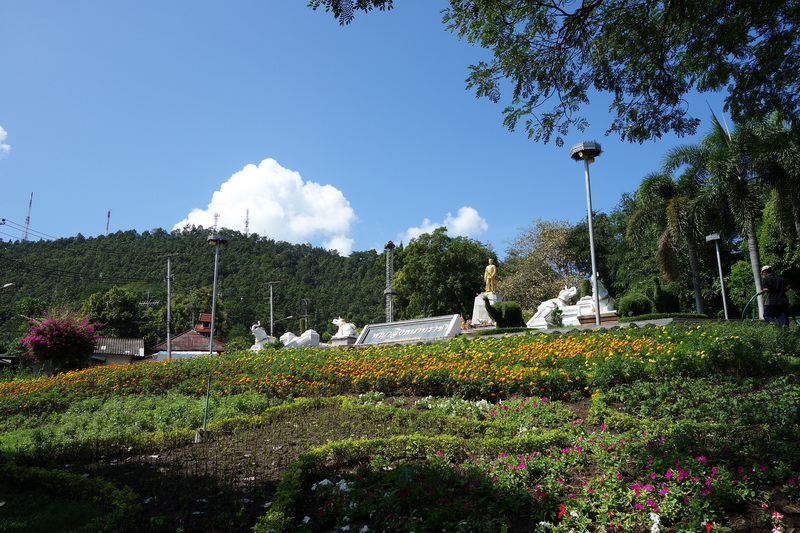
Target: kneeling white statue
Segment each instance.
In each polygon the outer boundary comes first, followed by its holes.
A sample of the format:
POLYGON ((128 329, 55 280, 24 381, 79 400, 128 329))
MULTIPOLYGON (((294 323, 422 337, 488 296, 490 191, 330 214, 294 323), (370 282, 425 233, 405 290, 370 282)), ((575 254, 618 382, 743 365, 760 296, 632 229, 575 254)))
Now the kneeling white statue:
POLYGON ((338 317, 331 322, 338 327, 336 334, 331 338, 345 338, 350 337, 357 336, 357 330, 355 324, 350 322, 346 322, 342 317, 338 317))
POLYGON ((250 327, 251 331, 255 337, 255 343, 251 346, 250 351, 258 351, 264 348, 267 344, 276 342, 276 338, 271 336, 267 335, 265 329, 261 326, 260 322, 250 327))
MULTIPOLYGON (((539 305, 536 313, 526 324, 529 328, 540 329, 546 329, 553 325, 552 312, 558 307, 562 313, 562 324, 566 326, 582 324, 578 317, 591 315, 595 315, 595 304, 594 295, 582 297, 574 306, 568 303, 577 293, 577 287, 568 288, 565 286, 564 290, 559 293, 558 297, 546 301, 539 305)), ((609 294, 602 282, 598 280, 598 292, 601 314, 615 312, 614 305, 614 300, 609 294)), ((589 279, 594 283, 594 275, 589 279)))
POLYGON ((284 333, 280 338, 281 341, 285 347, 319 346, 320 335, 313 329, 308 329, 299 336, 296 335, 291 332, 284 333))
MULTIPOLYGON (((609 294, 607 289, 604 285, 601 280, 598 279, 597 283, 598 291, 598 297, 601 314, 615 312, 615 300, 609 294)), ((591 296, 585 296, 578 301, 577 304, 579 308, 579 315, 582 316, 595 314, 595 301, 593 293, 591 296)), ((590 277, 593 286, 594 283, 594 275, 590 277)))
MULTIPOLYGON (((569 287, 565 286, 563 290, 559 293, 558 297, 547 300, 543 302, 538 306, 537 311, 533 316, 526 324, 530 328, 545 329, 553 324, 552 316, 554 309, 561 309, 562 313, 569 307, 574 307, 569 305, 570 300, 575 297, 578 291, 577 287, 569 287)), ((561 319, 565 318, 563 314, 561 319)))

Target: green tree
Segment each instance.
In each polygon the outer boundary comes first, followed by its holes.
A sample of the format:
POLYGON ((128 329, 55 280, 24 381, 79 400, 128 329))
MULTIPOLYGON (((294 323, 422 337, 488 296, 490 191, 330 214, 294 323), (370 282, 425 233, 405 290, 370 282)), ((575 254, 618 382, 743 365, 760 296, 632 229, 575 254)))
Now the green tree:
POLYGON ((540 303, 556 296, 565 285, 572 286, 578 284, 581 278, 589 275, 579 269, 575 250, 569 247, 569 239, 574 228, 567 221, 549 221, 535 220, 528 227, 522 228, 507 250, 507 255, 504 265, 505 274, 498 283, 498 291, 510 300, 517 301, 523 309, 535 310, 540 303))
MULTIPOLYGON (((528 0, 450 0, 450 7, 443 12, 446 26, 460 37, 493 51, 493 59, 472 65, 467 83, 478 95, 499 103, 504 89, 511 90, 503 122, 512 130, 522 121, 529 137, 546 142, 554 135, 559 146, 572 126, 581 131, 589 124, 579 113, 581 107, 588 105, 591 90, 612 95, 610 109, 613 119, 608 130, 636 143, 661 137, 664 133, 693 134, 700 121, 689 114, 684 98, 693 90, 701 92, 727 90, 726 107, 737 121, 759 119, 774 111, 781 111, 792 121, 800 116, 800 42, 796 37, 800 15, 796 3, 783 0, 608 0, 535 2, 528 0)), ((309 3, 315 9, 323 5, 344 24, 352 20, 354 10, 391 9, 391 0, 314 0, 309 3)))
POLYGON ((118 337, 136 337, 140 335, 138 322, 141 315, 136 294, 127 289, 115 287, 103 293, 96 293, 90 296, 82 305, 82 313, 94 322, 102 324, 103 335, 118 337))
MULTIPOLYGON (((756 230, 758 218, 762 207, 756 191, 757 177, 752 163, 754 150, 753 131, 755 124, 750 122, 739 125, 732 134, 726 129, 712 113, 712 130, 704 136, 699 145, 685 145, 670 149, 665 158, 665 168, 669 171, 682 167, 686 167, 685 174, 704 184, 705 189, 719 206, 724 206, 737 228, 746 241, 756 293, 761 290, 760 267, 761 263, 756 230)), ((759 316, 763 317, 763 297, 758 297, 759 316)))
POLYGON ((636 210, 628 221, 627 234, 636 241, 649 231, 654 231, 658 234, 656 255, 662 274, 667 281, 674 282, 678 277, 679 262, 676 256, 681 247, 683 243, 687 252, 695 300, 696 313, 700 314, 704 313, 700 276, 700 267, 698 257, 698 245, 705 233, 706 216, 711 207, 701 193, 701 185, 688 174, 676 179, 665 173, 654 173, 645 177, 635 194, 636 210))
MULTIPOLYGON (((751 138, 750 143, 754 146, 752 162, 759 178, 770 191, 765 211, 771 212, 770 235, 765 235, 759 230, 759 241, 763 243, 763 238, 776 239, 778 244, 786 248, 779 259, 786 257, 787 266, 797 264, 800 246, 800 128, 785 121, 781 114, 776 113, 765 120, 759 122, 750 130, 751 138)), ((769 263, 774 265, 780 261, 769 258, 769 263)))
POLYGON ((15 310, 18 315, 28 320, 41 317, 46 312, 48 305, 46 301, 41 298, 23 297, 15 303, 15 310))
POLYGON ((395 285, 398 292, 397 302, 401 317, 410 318, 434 316, 458 313, 465 317, 471 315, 475 296, 483 291, 483 273, 489 259, 496 259, 495 254, 480 242, 466 237, 449 237, 446 228, 442 227, 429 234, 425 233, 412 241, 400 251, 402 267, 396 272, 395 285))
MULTIPOLYGON (((650 250, 646 254, 625 237, 626 223, 632 211, 633 201, 629 195, 623 195, 620 205, 610 214, 599 212, 593 213, 593 225, 597 264, 599 276, 614 297, 626 291, 629 286, 651 276, 654 269, 650 250)), ((589 232, 587 218, 575 225, 568 237, 567 246, 572 253, 578 270, 588 277, 592 269, 591 264, 589 232)))

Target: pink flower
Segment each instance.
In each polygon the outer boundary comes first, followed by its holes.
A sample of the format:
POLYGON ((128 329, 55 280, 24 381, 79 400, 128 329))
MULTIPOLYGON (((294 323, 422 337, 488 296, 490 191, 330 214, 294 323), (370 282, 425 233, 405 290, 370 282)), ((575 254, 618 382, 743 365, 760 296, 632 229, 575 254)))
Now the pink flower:
POLYGON ((780 513, 776 511, 775 510, 772 514, 773 521, 774 520, 781 520, 783 519, 783 515, 780 513))
POLYGON ((695 458, 697 459, 696 460, 703 463, 707 462, 707 458, 704 456, 699 456, 695 458))

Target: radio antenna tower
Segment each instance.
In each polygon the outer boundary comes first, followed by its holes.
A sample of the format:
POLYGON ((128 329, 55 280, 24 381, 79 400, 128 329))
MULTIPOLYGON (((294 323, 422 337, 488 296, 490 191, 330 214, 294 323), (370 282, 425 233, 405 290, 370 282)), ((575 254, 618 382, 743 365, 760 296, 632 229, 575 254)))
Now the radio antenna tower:
POLYGON ((245 237, 248 237, 249 233, 249 207, 246 211, 246 217, 244 231, 245 237))
POLYGON ((107 214, 107 220, 105 232, 105 234, 107 237, 109 232, 110 218, 111 214, 111 210, 109 210, 107 214))
POLYGON ((28 236, 30 221, 30 216, 32 205, 33 196, 33 192, 31 192, 30 197, 27 215, 26 217, 25 228, 23 238, 23 242, 28 242, 28 236))
POLYGON ((217 231, 217 227, 218 223, 219 213, 214 213, 214 233, 218 232, 217 231))

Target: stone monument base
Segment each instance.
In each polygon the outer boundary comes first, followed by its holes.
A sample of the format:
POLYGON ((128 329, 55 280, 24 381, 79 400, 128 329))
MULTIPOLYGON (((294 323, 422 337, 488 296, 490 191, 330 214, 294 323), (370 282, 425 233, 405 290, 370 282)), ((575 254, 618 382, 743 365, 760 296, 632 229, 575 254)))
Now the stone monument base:
POLYGON ((355 344, 356 340, 357 340, 357 336, 348 336, 344 337, 332 337, 330 340, 330 345, 335 346, 347 346, 355 344))
MULTIPOLYGON (((615 324, 619 323, 619 318, 615 311, 608 313, 601 313, 600 318, 601 325, 608 324, 615 324)), ((581 325, 596 325, 596 317, 595 313, 590 315, 584 315, 577 317, 581 325)))
POLYGON ((474 302, 471 323, 473 327, 489 325, 495 325, 495 323, 489 315, 485 307, 484 296, 488 299, 490 304, 505 300, 499 293, 493 292, 485 292, 476 296, 474 302))

